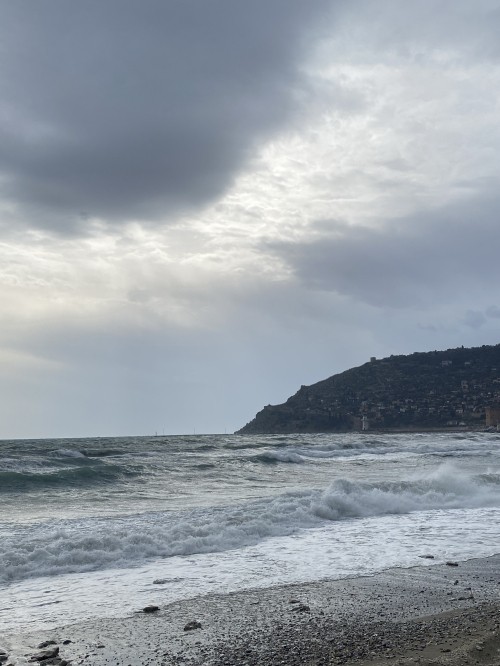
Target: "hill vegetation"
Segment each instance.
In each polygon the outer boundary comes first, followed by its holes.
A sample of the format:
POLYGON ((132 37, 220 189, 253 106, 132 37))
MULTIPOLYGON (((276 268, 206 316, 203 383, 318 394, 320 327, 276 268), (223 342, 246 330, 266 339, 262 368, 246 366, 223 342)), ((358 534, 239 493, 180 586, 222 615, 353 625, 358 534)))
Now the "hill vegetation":
POLYGON ((363 430, 408 430, 484 428, 487 407, 500 408, 500 345, 473 348, 461 348, 388 357, 380 360, 373 358, 362 366, 356 367, 309 386, 303 386, 283 404, 266 406, 256 417, 237 432, 244 434, 317 432, 337 432, 363 430))

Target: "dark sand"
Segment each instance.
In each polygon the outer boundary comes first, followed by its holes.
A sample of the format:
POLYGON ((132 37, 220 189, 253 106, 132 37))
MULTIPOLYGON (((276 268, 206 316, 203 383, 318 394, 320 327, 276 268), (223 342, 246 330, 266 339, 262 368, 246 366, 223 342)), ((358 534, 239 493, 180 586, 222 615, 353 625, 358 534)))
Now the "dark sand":
POLYGON ((236 666, 296 665, 317 666, 332 664, 386 664, 500 665, 500 555, 489 558, 469 561, 455 566, 440 565, 390 570, 374 576, 247 591, 225 595, 214 595, 165 605, 156 613, 138 613, 126 618, 96 620, 27 635, 0 636, 0 644, 10 655, 8 663, 24 664, 42 641, 54 639, 60 647, 60 656, 77 664, 97 666, 175 665, 236 666), (184 627, 191 621, 200 622, 201 628, 185 632, 184 627), (64 639, 72 642, 63 646, 64 639))

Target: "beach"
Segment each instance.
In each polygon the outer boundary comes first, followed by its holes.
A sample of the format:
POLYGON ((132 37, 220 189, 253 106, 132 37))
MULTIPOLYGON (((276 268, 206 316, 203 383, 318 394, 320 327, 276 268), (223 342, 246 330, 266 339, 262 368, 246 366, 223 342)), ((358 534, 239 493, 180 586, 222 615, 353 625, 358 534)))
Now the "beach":
POLYGON ((500 664, 500 555, 463 562, 389 570, 370 576, 264 588, 227 594, 207 595, 166 605, 153 613, 140 609, 126 617, 92 620, 52 629, 1 637, 0 645, 10 656, 6 663, 23 664, 42 650, 37 646, 51 640, 59 649, 58 658, 43 663, 64 663, 120 666, 168 664, 227 666, 297 664, 315 665, 361 663, 426 664, 500 664))

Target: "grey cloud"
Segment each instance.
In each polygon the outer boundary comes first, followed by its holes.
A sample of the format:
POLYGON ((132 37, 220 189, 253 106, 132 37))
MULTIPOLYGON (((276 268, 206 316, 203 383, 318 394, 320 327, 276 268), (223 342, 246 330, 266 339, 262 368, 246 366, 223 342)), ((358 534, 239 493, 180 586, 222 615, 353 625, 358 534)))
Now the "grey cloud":
POLYGON ((485 313, 487 317, 496 318, 500 318, 500 308, 497 306, 493 305, 487 308, 485 313))
POLYGON ((267 243, 267 250, 276 253, 292 267, 298 279, 310 289, 336 293, 378 307, 399 308, 430 307, 443 302, 464 300, 466 294, 490 293, 491 287, 500 281, 500 264, 497 257, 497 249, 500 242, 500 229, 498 222, 500 211, 500 200, 493 198, 477 198, 467 204, 448 206, 440 210, 423 211, 408 218, 395 220, 378 229, 362 227, 344 227, 333 221, 330 233, 325 220, 319 222, 317 240, 299 243, 267 243))
POLYGON ((464 324, 474 329, 480 328, 486 323, 486 319, 483 313, 479 311, 475 310, 468 310, 465 315, 464 320, 464 324))
POLYGON ((0 128, 0 195, 37 223, 63 231, 71 224, 82 227, 89 216, 113 220, 166 217, 175 210, 205 203, 226 188, 258 140, 286 119, 300 75, 298 68, 310 25, 331 4, 326 0, 279 0, 242 3, 226 0, 177 2, 116 0, 69 3, 59 0, 36 3, 19 0, 2 3, 0 10, 0 82, 2 122, 0 128))
MULTIPOLYGON (((500 9, 497 0, 481 0, 471 3, 466 0, 424 0, 410 5, 394 0, 361 0, 348 4, 343 16, 343 25, 350 27, 348 34, 351 40, 354 36, 360 44, 364 44, 365 53, 376 50, 382 58, 392 55, 398 58, 407 58, 423 64, 438 53, 444 54, 449 48, 466 58, 497 59, 500 54, 498 35, 500 23, 500 9), (429 54, 428 48, 435 50, 429 54)), ((363 54, 363 49, 359 49, 359 55, 363 54)))

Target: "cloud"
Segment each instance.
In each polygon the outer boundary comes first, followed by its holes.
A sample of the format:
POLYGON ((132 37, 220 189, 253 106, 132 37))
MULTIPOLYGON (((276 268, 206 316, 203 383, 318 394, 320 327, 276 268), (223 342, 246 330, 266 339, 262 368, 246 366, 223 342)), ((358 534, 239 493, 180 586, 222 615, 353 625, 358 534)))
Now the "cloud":
POLYGON ((463 0, 441 0, 438 4, 433 0, 424 0, 411 6, 392 0, 359 0, 345 6, 337 32, 340 39, 335 40, 340 51, 356 45, 355 56, 358 62, 368 53, 376 53, 380 59, 389 59, 400 62, 407 59, 423 62, 438 54, 443 64, 452 51, 462 59, 497 59, 500 53, 497 35, 500 21, 500 12, 497 0, 479 0, 473 4, 463 0))
POLYGON ((89 218, 111 221, 160 219, 167 223, 173 213, 201 205, 220 194, 252 153, 254 145, 288 117, 295 89, 300 86, 299 65, 311 24, 327 6, 326 0, 282 0, 235 3, 230 0, 167 2, 152 0, 139 3, 128 0, 90 1, 73 6, 61 0, 50 0, 42 5, 25 2, 3 4, 0 10, 1 70, 0 193, 7 211, 3 219, 25 219, 28 223, 64 232, 85 227, 89 218))
POLYGON ((500 318, 500 309, 497 305, 492 305, 487 308, 485 313, 487 317, 494 318, 500 318))
POLYGON ((318 234, 312 241, 267 243, 265 247, 274 252, 291 267, 298 280, 311 290, 333 292, 376 307, 403 309, 427 309, 448 301, 455 302, 474 295, 490 294, 491 286, 500 281, 500 265, 496 258, 500 237, 500 228, 497 222, 500 212, 500 199, 484 195, 459 205, 453 204, 436 209, 422 210, 404 219, 393 220, 377 228, 344 225, 323 220, 317 226, 318 234))
POLYGON ((474 329, 478 329, 482 327, 485 323, 486 319, 483 313, 479 311, 475 310, 468 310, 465 315, 464 320, 464 324, 474 329))
POLYGON ((375 356, 498 342, 499 210, 500 133, 497 110, 500 104, 499 13, 497 0, 425 0, 412 4, 386 0, 274 0, 270 2, 121 0, 79 2, 8 0, 0 5, 0 297, 1 304, 0 357, 5 371, 0 380, 2 433, 53 435, 165 431, 184 432, 238 428, 266 403, 283 401, 303 383, 311 383, 375 356))

